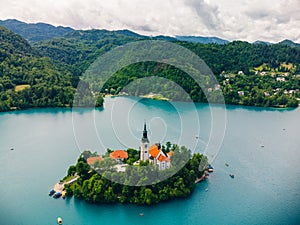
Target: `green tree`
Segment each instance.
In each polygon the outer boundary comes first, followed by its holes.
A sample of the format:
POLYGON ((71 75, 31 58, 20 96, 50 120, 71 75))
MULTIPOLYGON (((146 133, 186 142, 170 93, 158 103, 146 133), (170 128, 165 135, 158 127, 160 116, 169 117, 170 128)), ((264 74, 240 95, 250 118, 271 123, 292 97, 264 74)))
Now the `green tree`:
POLYGON ((78 175, 84 178, 85 176, 86 178, 90 169, 90 166, 86 163, 82 161, 81 161, 77 163, 76 167, 76 171, 78 175))
POLYGON ((76 166, 70 166, 68 170, 68 176, 71 176, 75 174, 76 172, 76 166))

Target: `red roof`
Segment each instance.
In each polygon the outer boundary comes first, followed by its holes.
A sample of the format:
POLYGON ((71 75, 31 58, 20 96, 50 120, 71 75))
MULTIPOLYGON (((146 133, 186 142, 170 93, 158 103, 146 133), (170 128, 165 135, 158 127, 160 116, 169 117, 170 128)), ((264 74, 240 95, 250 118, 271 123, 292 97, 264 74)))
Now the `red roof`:
POLYGON ((161 162, 165 161, 170 162, 170 159, 169 158, 164 156, 164 155, 161 154, 158 158, 159 161, 161 162))
POLYGON ((110 157, 113 159, 127 159, 128 157, 128 153, 126 151, 122 150, 115 150, 114 152, 110 153, 110 157))
POLYGON ((155 158, 157 157, 160 151, 157 145, 153 144, 155 145, 153 145, 149 148, 149 152, 152 157, 155 158))
POLYGON ((86 160, 89 165, 91 166, 92 165, 97 161, 101 161, 103 159, 99 156, 94 156, 96 157, 90 157, 86 159, 88 160, 86 160))
POLYGON ((174 152, 172 151, 171 151, 167 153, 168 157, 171 157, 172 156, 174 152))

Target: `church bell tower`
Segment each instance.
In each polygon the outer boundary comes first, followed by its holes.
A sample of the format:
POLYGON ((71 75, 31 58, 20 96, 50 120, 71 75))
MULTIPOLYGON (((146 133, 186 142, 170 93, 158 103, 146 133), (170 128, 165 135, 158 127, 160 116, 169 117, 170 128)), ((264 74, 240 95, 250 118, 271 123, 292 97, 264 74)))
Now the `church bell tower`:
POLYGON ((147 135, 146 122, 144 125, 143 136, 141 140, 140 153, 140 160, 143 161, 149 160, 149 141, 147 135))

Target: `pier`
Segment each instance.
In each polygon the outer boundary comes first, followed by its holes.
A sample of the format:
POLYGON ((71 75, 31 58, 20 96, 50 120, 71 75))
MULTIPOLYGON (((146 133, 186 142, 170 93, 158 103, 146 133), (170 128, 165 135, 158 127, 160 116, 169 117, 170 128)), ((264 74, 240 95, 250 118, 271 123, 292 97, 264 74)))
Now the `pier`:
POLYGON ((199 182, 203 181, 208 178, 209 174, 208 175, 207 171, 205 171, 201 178, 197 178, 195 181, 195 183, 199 183, 199 182))
POLYGON ((70 184, 75 182, 80 176, 76 175, 75 174, 74 178, 66 182, 59 182, 54 185, 53 190, 56 192, 54 193, 58 192, 62 193, 64 191, 64 187, 66 184, 70 184))

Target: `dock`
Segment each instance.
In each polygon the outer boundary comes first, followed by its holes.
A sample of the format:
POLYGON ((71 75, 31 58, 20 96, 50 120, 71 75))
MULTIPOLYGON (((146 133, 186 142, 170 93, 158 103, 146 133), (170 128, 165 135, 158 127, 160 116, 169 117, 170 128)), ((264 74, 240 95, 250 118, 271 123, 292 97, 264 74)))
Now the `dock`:
POLYGON ((60 183, 56 183, 54 186, 53 190, 56 192, 61 192, 65 189, 64 188, 65 183, 63 182, 58 182, 60 183))
POLYGON ((199 183, 199 182, 203 181, 208 178, 209 174, 205 171, 201 178, 197 178, 195 181, 195 183, 199 183))
POLYGON ((74 178, 66 182, 59 182, 54 185, 53 189, 55 192, 56 193, 58 192, 66 194, 65 191, 64 187, 66 184, 70 184, 75 182, 80 176, 76 175, 75 174, 74 178))

